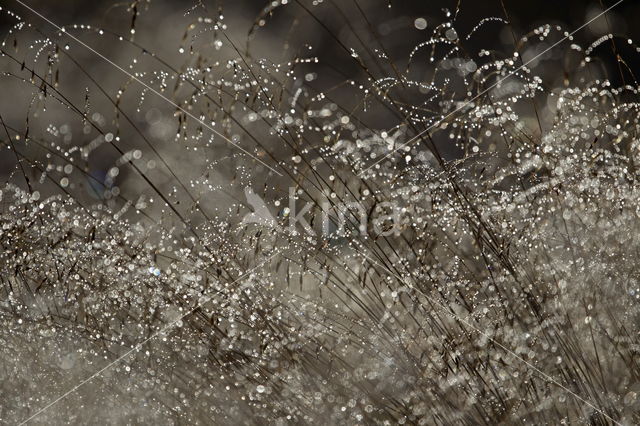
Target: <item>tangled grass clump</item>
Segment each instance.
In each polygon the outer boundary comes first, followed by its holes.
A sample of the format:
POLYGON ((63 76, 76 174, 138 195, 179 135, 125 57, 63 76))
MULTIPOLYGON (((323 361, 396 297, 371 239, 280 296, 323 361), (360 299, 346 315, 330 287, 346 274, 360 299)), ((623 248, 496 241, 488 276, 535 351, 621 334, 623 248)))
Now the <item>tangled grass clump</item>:
POLYGON ((622 55, 622 40, 631 55, 640 51, 632 41, 608 34, 583 48, 562 26, 544 25, 515 40, 515 52, 476 47, 475 38, 497 26, 515 34, 508 17, 489 17, 463 32, 460 6, 433 20, 387 19, 394 9, 363 2, 272 1, 249 27, 246 44, 236 43, 223 13, 200 2, 179 19, 186 29, 171 55, 140 40, 163 11, 154 1, 133 1, 118 18, 127 26, 113 30, 92 24, 42 28, 28 9, 1 10, 13 23, 2 45, 3 87, 17 95, 11 112, 0 111, 5 156, 11 157, 2 193, 0 219, 1 420, 7 422, 84 423, 96 420, 112 423, 275 424, 637 424, 640 420, 640 272, 636 262, 640 249, 638 85, 622 55), (255 47, 270 18, 290 19, 292 32, 315 25, 331 46, 324 52, 290 35, 277 51, 255 47), (409 47, 404 33, 388 36, 397 48, 387 49, 383 35, 391 24, 418 28, 421 39, 409 47), (605 57, 616 51, 622 85, 615 87, 605 57), (91 62, 89 48, 116 54, 117 62, 91 62), (242 220, 262 206, 272 220, 252 224, 242 220), (345 67, 326 59, 343 55, 345 67))

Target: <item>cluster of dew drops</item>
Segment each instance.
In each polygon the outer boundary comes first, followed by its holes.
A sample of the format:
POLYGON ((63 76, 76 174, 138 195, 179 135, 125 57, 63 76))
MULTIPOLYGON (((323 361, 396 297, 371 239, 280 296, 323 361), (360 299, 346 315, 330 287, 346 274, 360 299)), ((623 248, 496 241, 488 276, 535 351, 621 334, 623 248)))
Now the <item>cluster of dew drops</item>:
MULTIPOLYGON (((137 45, 133 25, 126 36, 90 25, 70 25, 53 38, 34 38, 27 47, 29 60, 4 73, 34 87, 33 112, 23 129, 7 128, 12 144, 38 147, 42 158, 19 157, 39 175, 35 182, 8 185, 2 190, 1 241, 3 355, 25 391, 6 398, 9 416, 23 416, 62 392, 53 385, 67 372, 89 372, 136 347, 107 377, 149 399, 141 415, 193 421, 248 419, 306 422, 325 420, 358 424, 428 424, 431 419, 488 421, 493 418, 579 418, 590 409, 565 391, 578 376, 614 408, 608 415, 637 416, 637 384, 628 378, 612 384, 572 361, 595 356, 611 376, 630 377, 637 351, 639 281, 633 258, 638 246, 637 163, 640 159, 637 86, 612 87, 607 78, 579 79, 556 88, 539 76, 527 47, 502 58, 485 49, 470 58, 461 47, 486 26, 506 24, 502 18, 485 18, 466 34, 456 29, 455 12, 438 25, 420 16, 406 25, 426 37, 410 51, 404 71, 342 82, 359 102, 356 110, 341 107, 338 90, 313 89, 322 76, 322 61, 307 44, 292 60, 281 62, 241 57, 221 61, 205 52, 232 49, 223 15, 193 18, 177 51, 187 64, 176 69, 146 67, 159 55, 137 45), (56 74, 75 45, 61 42, 65 32, 105 37, 137 52, 123 69, 145 86, 122 82, 109 103, 95 89, 87 90, 76 110, 61 97, 68 88, 56 74), (354 203, 380 213, 385 202, 400 211, 389 234, 372 233, 369 225, 349 227, 343 235, 306 237, 285 231, 291 212, 291 194, 298 203, 354 203), (273 211, 278 225, 267 229, 238 223, 247 210, 246 202, 206 203, 206 196, 229 187, 218 171, 228 170, 239 189, 251 185, 273 211), (112 111, 134 94, 129 113, 144 121, 151 143, 133 144, 119 129, 127 118, 112 111), (181 149, 198 175, 184 180, 171 173, 171 159, 153 150, 153 141, 163 140, 181 149), (382 105, 394 108, 403 119, 382 129, 365 125, 367 114, 382 105), (90 174, 89 159, 108 148, 118 153, 103 175, 90 174), (56 101, 68 109, 70 119, 62 124, 38 123, 56 101), (428 133, 438 147, 462 153, 447 160, 420 144, 428 133), (392 97, 399 89, 419 94, 419 101, 399 105, 392 97), (415 80, 413 69, 431 69, 431 80, 415 80), (591 352, 591 347, 613 343, 618 351, 591 352), (59 194, 43 196, 45 183, 60 188, 59 194), (158 93, 172 101, 171 107, 154 104, 158 93), (539 106, 545 111, 541 122, 530 109, 539 106), (276 179, 268 163, 285 173, 276 179), (96 203, 87 203, 86 188, 96 203), (162 187, 158 175, 171 181, 162 187)), ((523 46, 547 45, 564 36, 579 59, 576 73, 592 65, 594 54, 615 37, 607 34, 583 49, 561 26, 543 25, 522 38, 523 46)), ((24 53, 9 41, 34 28, 11 10, 0 9, 16 22, 1 45, 8 64, 24 53)), ((270 12, 294 2, 271 1, 254 25, 264 27, 270 12)), ((358 63, 366 55, 353 46, 348 56, 358 63)), ((87 385, 109 401, 109 394, 93 383, 87 385)), ((133 403, 122 408, 123 415, 139 411, 133 403)), ((377 49, 378 61, 390 61, 387 52, 377 49)), ((21 182, 17 166, 12 181, 21 182)))

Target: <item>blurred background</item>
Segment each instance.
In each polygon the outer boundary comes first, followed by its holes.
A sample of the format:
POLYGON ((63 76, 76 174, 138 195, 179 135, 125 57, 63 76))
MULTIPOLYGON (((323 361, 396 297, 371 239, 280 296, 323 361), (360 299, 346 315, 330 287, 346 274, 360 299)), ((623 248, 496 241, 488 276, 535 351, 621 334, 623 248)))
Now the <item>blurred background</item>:
MULTIPOLYGON (((213 135, 93 52, 57 32, 54 27, 17 2, 7 2, 0 18, 6 56, 0 65, 5 73, 1 86, 0 112, 15 145, 25 161, 36 161, 20 170, 17 156, 5 151, 0 157, 0 178, 25 186, 26 179, 41 183, 43 193, 60 192, 60 186, 79 200, 95 201, 122 197, 136 202, 142 194, 150 199, 149 180, 155 185, 155 192, 171 193, 177 204, 193 203, 176 183, 197 181, 207 189, 207 201, 212 212, 232 198, 241 198, 242 187, 251 179, 237 148, 224 139, 232 140, 276 168, 277 161, 287 161, 297 155, 275 138, 272 130, 252 123, 247 106, 257 95, 237 88, 248 79, 225 62, 243 55, 255 70, 266 63, 265 75, 276 76, 271 83, 283 102, 293 99, 302 79, 312 93, 329 93, 329 100, 349 112, 362 103, 362 95, 346 87, 348 82, 369 86, 373 78, 384 78, 406 68, 415 81, 427 81, 438 63, 429 63, 429 48, 419 51, 409 64, 413 49, 431 38, 435 27, 452 21, 460 39, 464 38, 463 54, 474 59, 484 50, 503 58, 520 49, 526 61, 550 46, 561 34, 549 38, 530 48, 513 44, 524 36, 537 37, 532 31, 542 25, 561 26, 564 31, 574 31, 615 3, 611 0, 542 2, 530 0, 463 1, 331 0, 268 2, 257 0, 221 1, 138 1, 130 2, 25 0, 25 4, 73 34, 101 54, 182 105, 190 105, 194 113, 226 135, 213 135), (176 75, 210 69, 209 79, 230 82, 236 95, 221 95, 219 104, 197 101, 194 89, 177 82, 176 75), (51 102, 52 87, 60 91, 56 96, 75 105, 76 112, 51 102), (39 75, 52 84, 46 98, 39 75), (510 26, 494 19, 474 29, 484 18, 508 19, 510 26), (66 159, 78 156, 74 168, 67 167, 66 159), (18 27, 15 13, 30 26, 18 27), (78 118, 79 111, 91 118, 90 123, 78 118), (138 169, 126 167, 132 159, 138 169), (293 61, 292 74, 284 71, 293 61), (27 137, 37 142, 22 144, 27 137)), ((632 23, 640 14, 640 3, 628 0, 587 25, 570 40, 546 53, 531 66, 539 65, 535 71, 551 87, 560 87, 571 82, 575 59, 567 53, 572 42, 586 47, 608 32, 622 37, 601 44, 591 54, 598 62, 594 72, 610 79, 614 86, 633 82, 640 56, 627 38, 636 38, 640 29, 632 23), (624 66, 615 60, 617 55, 624 59, 624 66)), ((383 108, 371 107, 357 118, 378 132, 396 125, 398 119, 383 108)), ((255 161, 247 166, 266 182, 274 174, 255 161)), ((449 159, 461 156, 456 147, 442 148, 449 159)), ((408 91, 398 94, 410 103, 417 102, 416 94, 408 91)), ((543 119, 554 111, 541 111, 543 119)))

